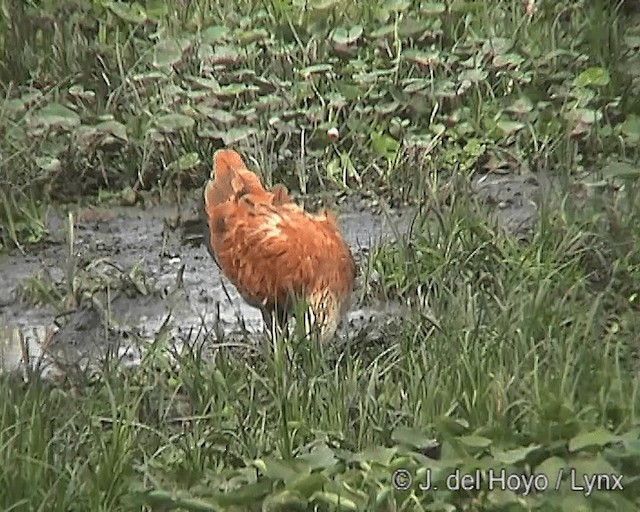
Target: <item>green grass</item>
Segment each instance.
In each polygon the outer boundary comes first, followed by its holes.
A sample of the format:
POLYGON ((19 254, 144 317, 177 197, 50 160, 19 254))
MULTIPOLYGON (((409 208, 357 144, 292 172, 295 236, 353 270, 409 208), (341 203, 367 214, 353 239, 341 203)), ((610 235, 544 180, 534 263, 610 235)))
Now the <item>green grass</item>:
POLYGON ((108 358, 96 374, 70 370, 64 380, 54 383, 0 374, 0 507, 4 510, 386 510, 638 510, 640 437, 638 344, 640 275, 640 210, 638 191, 640 24, 633 6, 608 1, 536 2, 537 11, 528 19, 520 0, 484 2, 322 2, 313 7, 280 2, 228 4, 211 1, 150 2, 139 12, 124 3, 79 1, 76 14, 35 2, 2 2, 7 17, 0 21, 0 79, 6 98, 0 109, 1 243, 24 248, 46 235, 42 219, 45 204, 153 189, 176 193, 204 182, 213 149, 230 143, 255 157, 268 182, 282 181, 302 193, 349 188, 394 202, 408 201, 424 205, 410 235, 376 249, 364 266, 366 299, 400 301, 407 311, 376 344, 366 338, 345 346, 319 347, 281 339, 239 351, 213 339, 214 359, 203 357, 201 345, 190 342, 173 363, 162 334, 137 370, 127 370, 108 358), (541 215, 526 240, 501 230, 468 187, 475 173, 488 167, 511 173, 534 171, 554 184, 541 202, 541 215), (492 469, 533 476, 548 490, 527 493, 489 489, 486 480, 475 490, 447 490, 448 476, 492 469), (585 494, 570 485, 604 473, 622 475, 623 490, 585 494), (425 492, 416 485, 428 475, 439 489, 425 492), (325 137, 327 128, 338 126, 341 138, 334 144, 325 137))

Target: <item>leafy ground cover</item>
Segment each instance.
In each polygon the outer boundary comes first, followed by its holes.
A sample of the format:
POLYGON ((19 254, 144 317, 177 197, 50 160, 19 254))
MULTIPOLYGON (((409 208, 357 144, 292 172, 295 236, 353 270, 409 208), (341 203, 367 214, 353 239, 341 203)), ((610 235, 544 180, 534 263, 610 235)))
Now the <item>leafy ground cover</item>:
MULTIPOLYGON (((4 250, 36 251, 46 236, 45 211, 51 204, 114 200, 139 207, 151 192, 174 200, 203 184, 214 148, 233 144, 250 155, 268 183, 280 181, 303 195, 357 193, 382 204, 420 206, 409 232, 372 250, 360 265, 362 299, 401 303, 402 318, 387 329, 383 340, 319 347, 286 338, 239 347, 210 335, 205 344, 186 341, 182 353, 169 355, 167 334, 162 328, 137 369, 126 369, 110 356, 95 373, 70 369, 59 382, 0 374, 0 503, 7 510, 541 510, 637 510, 639 505, 638 319, 640 247, 637 152, 640 144, 640 17, 635 4, 600 0, 558 2, 517 0, 429 2, 217 2, 210 0, 163 2, 2 2, 0 78, 5 96, 0 108, 0 236, 4 250), (524 232, 505 231, 470 185, 497 174, 527 176, 542 183, 537 221, 524 232), (478 472, 479 484, 455 490, 456 476, 478 472), (505 489, 489 478, 504 469, 505 489)), ((61 302, 80 295, 72 264, 62 286, 46 300, 61 302)), ((131 272, 121 285, 140 289, 143 280, 131 272)))

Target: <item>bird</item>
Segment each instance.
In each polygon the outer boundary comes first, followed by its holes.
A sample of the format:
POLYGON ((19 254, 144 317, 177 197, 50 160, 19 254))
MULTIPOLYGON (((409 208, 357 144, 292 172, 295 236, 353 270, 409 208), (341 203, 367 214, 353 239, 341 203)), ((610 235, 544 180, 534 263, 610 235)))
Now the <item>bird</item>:
POLYGON ((214 152, 211 173, 203 191, 207 249, 224 276, 234 285, 243 299, 251 306, 258 308, 267 327, 285 329, 300 310, 299 305, 305 304, 305 334, 315 333, 322 343, 332 339, 349 309, 356 272, 355 260, 339 229, 336 216, 326 208, 317 213, 310 213, 292 200, 286 188, 279 183, 267 191, 258 176, 247 168, 241 156, 234 149, 220 149, 214 152))

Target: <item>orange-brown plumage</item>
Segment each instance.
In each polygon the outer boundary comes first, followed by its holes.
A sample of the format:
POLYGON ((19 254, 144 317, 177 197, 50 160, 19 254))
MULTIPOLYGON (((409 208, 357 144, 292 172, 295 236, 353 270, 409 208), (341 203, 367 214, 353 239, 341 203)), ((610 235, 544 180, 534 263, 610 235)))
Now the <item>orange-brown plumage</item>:
POLYGON ((325 210, 317 214, 309 214, 291 200, 285 188, 277 185, 270 191, 266 190, 257 176, 247 169, 241 157, 234 150, 217 150, 213 158, 213 169, 204 191, 205 211, 208 223, 208 247, 222 272, 235 286, 241 295, 250 305, 261 309, 265 321, 270 321, 275 312, 281 324, 292 312, 296 300, 303 299, 309 304, 322 340, 332 337, 349 306, 355 274, 355 264, 351 253, 340 233, 334 216, 325 210))

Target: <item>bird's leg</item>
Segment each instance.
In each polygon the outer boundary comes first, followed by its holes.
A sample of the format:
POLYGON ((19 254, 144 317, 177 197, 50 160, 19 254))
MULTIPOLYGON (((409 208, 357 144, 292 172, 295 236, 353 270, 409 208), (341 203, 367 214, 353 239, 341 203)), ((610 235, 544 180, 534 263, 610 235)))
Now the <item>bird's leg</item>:
POLYGON ((265 326, 265 330, 271 335, 275 332, 276 325, 274 323, 275 318, 267 308, 261 308, 262 315, 265 326))
POLYGON ((285 307, 277 307, 273 310, 265 308, 261 308, 263 319, 267 328, 272 335, 277 333, 286 332, 288 324, 288 317, 285 307))
POLYGON ((292 314, 295 318, 295 332, 300 339, 308 339, 316 328, 316 316, 314 311, 307 299, 303 298, 296 298, 294 304, 292 314))

